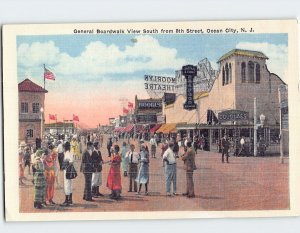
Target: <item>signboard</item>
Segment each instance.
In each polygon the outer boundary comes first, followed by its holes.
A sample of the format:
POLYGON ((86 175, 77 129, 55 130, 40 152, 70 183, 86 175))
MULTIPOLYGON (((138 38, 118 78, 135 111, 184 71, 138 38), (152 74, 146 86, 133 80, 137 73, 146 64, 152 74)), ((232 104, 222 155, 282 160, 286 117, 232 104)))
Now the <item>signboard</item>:
POLYGON ((138 115, 134 116, 136 117, 136 123, 156 123, 157 121, 157 116, 153 114, 148 114, 146 115, 138 115))
POLYGON ((139 100, 137 105, 138 107, 138 109, 162 109, 162 104, 161 100, 139 100))
POLYGON ((158 115, 157 116, 157 123, 161 124, 165 124, 166 123, 166 119, 165 115, 160 114, 158 115))
POLYGON ((173 104, 175 102, 176 98, 176 94, 174 93, 164 93, 164 95, 163 99, 165 104, 170 105, 168 104, 173 104))
POLYGON ((115 122, 115 118, 109 118, 109 125, 113 125, 115 122))
POLYGON ((249 113, 244 111, 236 110, 227 110, 229 111, 224 111, 219 113, 218 115, 218 119, 221 124, 221 122, 232 121, 245 121, 249 120, 249 113))
POLYGON ((183 106, 185 110, 192 110, 197 108, 197 106, 194 102, 194 84, 193 82, 194 78, 197 74, 197 66, 189 65, 187 65, 182 67, 182 75, 184 75, 186 79, 186 97, 187 97, 186 101, 183 106))
POLYGON ((164 94, 164 93, 168 92, 169 93, 174 93, 176 89, 175 86, 177 82, 175 77, 156 76, 154 75, 144 75, 144 82, 145 80, 144 86, 146 91, 147 91, 151 98, 162 98, 164 94))

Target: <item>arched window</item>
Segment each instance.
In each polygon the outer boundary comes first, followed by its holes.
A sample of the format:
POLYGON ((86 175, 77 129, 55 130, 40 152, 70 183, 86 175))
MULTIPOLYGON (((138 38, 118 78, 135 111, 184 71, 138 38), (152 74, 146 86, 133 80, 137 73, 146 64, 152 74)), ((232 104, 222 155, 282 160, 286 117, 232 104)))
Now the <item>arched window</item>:
POLYGON ((232 67, 230 62, 229 65, 229 83, 232 83, 232 67))
POLYGON ((225 85, 228 84, 229 78, 229 70, 228 63, 226 63, 225 68, 225 85))
POLYGON ((251 61, 249 61, 248 64, 248 81, 249 83, 253 83, 254 81, 254 63, 251 61))
POLYGON ((225 70, 223 66, 222 73, 222 84, 224 87, 225 83, 225 70))
POLYGON ((260 83, 260 77, 261 79, 260 74, 260 65, 258 64, 257 63, 255 69, 256 79, 256 83, 260 83))
POLYGON ((246 81, 246 66, 245 62, 242 62, 241 67, 241 79, 242 83, 245 83, 246 81))

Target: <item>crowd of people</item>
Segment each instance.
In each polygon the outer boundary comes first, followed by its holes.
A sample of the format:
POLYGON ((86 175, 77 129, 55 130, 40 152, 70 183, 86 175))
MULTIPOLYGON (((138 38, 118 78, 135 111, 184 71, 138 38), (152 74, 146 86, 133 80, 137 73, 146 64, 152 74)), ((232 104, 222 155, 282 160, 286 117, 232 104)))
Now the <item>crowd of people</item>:
MULTIPOLYGON (((19 150, 19 179, 20 185, 25 185, 26 180, 24 169, 28 168, 28 175, 32 175, 32 180, 34 191, 34 208, 40 209, 50 205, 57 205, 54 200, 55 194, 55 185, 58 189, 63 188, 65 199, 60 205, 65 207, 73 205, 73 192, 74 180, 78 175, 75 166, 75 161, 80 162, 80 171, 84 176, 84 181, 83 200, 88 201, 92 201, 96 198, 103 196, 99 189, 102 185, 102 167, 105 163, 110 165, 106 183, 107 188, 111 190, 109 197, 116 200, 121 199, 122 187, 121 177, 129 178, 129 183, 128 192, 135 192, 140 195, 144 185, 145 195, 149 194, 149 190, 150 156, 156 159, 158 145, 157 138, 153 135, 147 145, 143 140, 131 144, 123 140, 121 149, 119 145, 121 142, 109 137, 107 141, 107 159, 103 158, 99 148, 104 144, 100 137, 90 137, 73 135, 69 140, 43 141, 38 137, 35 146, 21 144, 19 150), (63 187, 59 182, 59 175, 60 171, 63 175, 63 187), (149 152, 148 145, 152 149, 149 152)), ((165 176, 166 188, 166 196, 172 196, 177 195, 176 184, 176 161, 180 158, 184 161, 187 180, 187 191, 183 194, 190 198, 195 197, 193 179, 193 172, 196 168, 195 163, 195 151, 192 145, 192 141, 187 141, 184 152, 179 156, 179 145, 174 137, 169 141, 162 142, 162 152, 160 156, 162 158, 165 176)))

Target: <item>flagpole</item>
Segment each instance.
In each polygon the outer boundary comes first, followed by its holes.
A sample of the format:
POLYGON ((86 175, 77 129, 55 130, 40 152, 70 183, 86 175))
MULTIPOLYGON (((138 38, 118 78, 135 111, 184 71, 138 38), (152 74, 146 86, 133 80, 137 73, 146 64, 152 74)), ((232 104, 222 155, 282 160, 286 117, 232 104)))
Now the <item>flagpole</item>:
POLYGON ((44 90, 45 88, 45 64, 43 64, 44 68, 44 90))

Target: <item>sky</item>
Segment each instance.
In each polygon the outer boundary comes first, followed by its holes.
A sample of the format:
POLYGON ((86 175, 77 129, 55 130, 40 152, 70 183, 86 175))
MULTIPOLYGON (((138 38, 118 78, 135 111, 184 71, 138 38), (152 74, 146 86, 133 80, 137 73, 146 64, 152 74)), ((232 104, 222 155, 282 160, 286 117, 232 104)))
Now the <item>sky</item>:
POLYGON ((122 115, 122 104, 120 99, 126 98, 133 103, 136 94, 140 98, 150 98, 144 88, 144 75, 148 74, 175 77, 175 70, 180 70, 183 65, 190 64, 195 65, 204 58, 208 58, 214 69, 218 69, 217 61, 222 55, 235 48, 261 51, 268 57, 267 64, 270 71, 285 80, 288 61, 288 41, 287 34, 218 34, 184 35, 180 34, 156 35, 133 35, 126 34, 122 35, 57 35, 17 36, 17 59, 18 83, 28 78, 43 87, 43 64, 55 73, 56 81, 46 80, 46 88, 48 92, 45 99, 45 117, 48 124, 48 114, 56 114, 59 121, 66 119, 72 119, 73 114, 78 115, 80 120, 80 124, 90 127, 95 127, 99 124, 108 124, 108 118, 122 115))

